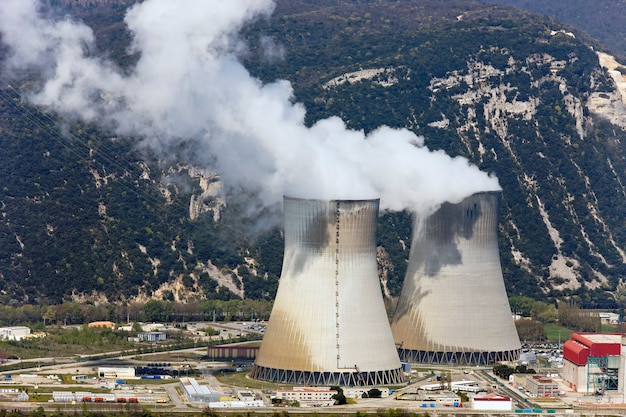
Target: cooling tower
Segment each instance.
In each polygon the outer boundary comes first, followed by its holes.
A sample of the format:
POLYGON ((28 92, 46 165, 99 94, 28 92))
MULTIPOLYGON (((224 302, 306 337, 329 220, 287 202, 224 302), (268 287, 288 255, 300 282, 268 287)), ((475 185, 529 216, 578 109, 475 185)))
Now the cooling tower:
POLYGON ((391 332, 382 297, 377 271, 375 240, 378 200, 331 201, 284 198, 285 249, 281 276, 275 301, 260 349, 250 376, 256 379, 299 385, 345 386, 398 384, 404 380, 401 366, 391 332))
POLYGON ((406 276, 391 327, 402 361, 438 364, 488 364, 500 361, 516 360, 519 356, 521 346, 508 302, 499 258, 497 230, 501 192, 476 193, 457 204, 445 203, 437 212, 425 218, 414 217, 412 244, 406 276))

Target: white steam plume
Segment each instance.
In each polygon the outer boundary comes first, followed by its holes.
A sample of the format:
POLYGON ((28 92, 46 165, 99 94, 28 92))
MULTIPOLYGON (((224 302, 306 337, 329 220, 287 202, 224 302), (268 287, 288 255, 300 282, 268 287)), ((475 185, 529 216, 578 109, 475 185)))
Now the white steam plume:
POLYGON ((3 41, 10 49, 9 69, 40 68, 46 77, 42 88, 29 94, 32 102, 53 110, 112 127, 119 133, 138 136, 154 149, 174 145, 184 140, 193 140, 207 166, 218 170, 227 187, 259 191, 266 205, 279 204, 284 194, 303 198, 346 199, 381 198, 381 209, 429 211, 445 201, 457 202, 474 192, 500 190, 497 179, 482 172, 463 158, 451 158, 442 152, 430 152, 421 139, 409 131, 382 127, 366 136, 360 131, 349 130, 339 118, 324 119, 308 129, 304 123, 305 110, 302 105, 293 103, 293 92, 289 82, 280 80, 266 85, 250 75, 237 58, 243 47, 237 35, 242 26, 258 16, 270 14, 274 4, 269 0, 237 0, 219 1, 193 0, 147 0, 128 9, 125 21, 133 36, 133 49, 140 57, 132 73, 124 74, 108 61, 92 56, 93 34, 85 25, 71 20, 50 21, 39 14, 37 0, 1 0, 0 5, 0 29, 3 41))

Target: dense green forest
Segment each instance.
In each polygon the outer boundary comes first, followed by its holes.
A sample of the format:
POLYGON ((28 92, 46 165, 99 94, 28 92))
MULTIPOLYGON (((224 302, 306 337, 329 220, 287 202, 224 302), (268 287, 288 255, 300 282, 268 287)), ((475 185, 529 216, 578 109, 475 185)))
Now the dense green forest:
POLYGON ((540 13, 577 28, 596 38, 609 47, 612 53, 622 57, 626 57, 626 4, 619 0, 598 0, 591 2, 584 0, 554 0, 550 1, 536 0, 477 0, 485 3, 509 5, 540 13))
MULTIPOLYGON (((271 16, 241 30, 249 46, 241 58, 250 72, 265 82, 286 78, 294 87, 294 100, 305 104, 307 123, 339 115, 349 127, 369 132, 381 125, 404 127, 424 137, 427 147, 466 158, 486 172, 496 173, 503 190, 499 244, 508 294, 550 302, 569 296, 581 307, 619 308, 625 300, 620 284, 626 270, 626 224, 622 221, 626 208, 626 134, 622 128, 586 107, 591 97, 611 93, 616 88, 609 74, 599 66, 595 51, 604 48, 582 32, 569 37, 554 20, 512 8, 465 1, 282 1, 271 16), (366 69, 377 69, 377 75, 334 84, 330 81, 366 69)), ((234 195, 224 205, 206 197, 200 215, 191 216, 189 204, 202 196, 204 178, 184 159, 185 149, 172 149, 170 160, 159 159, 147 149, 138 149, 133 138, 122 137, 82 121, 66 119, 28 104, 23 93, 37 80, 5 73, 0 88, 0 212, 0 305, 12 306, 105 300, 121 304, 151 297, 160 302, 188 302, 204 312, 203 302, 249 299, 271 301, 276 291, 282 260, 281 228, 257 228, 259 222, 234 195)), ((121 67, 131 72, 138 55, 128 52, 132 37, 122 22, 126 6, 119 4, 67 5, 62 10, 94 28, 98 54, 110 57, 121 67)), ((411 220, 409 213, 382 213, 378 223, 379 269, 382 282, 391 299, 399 294, 410 248, 411 220)))

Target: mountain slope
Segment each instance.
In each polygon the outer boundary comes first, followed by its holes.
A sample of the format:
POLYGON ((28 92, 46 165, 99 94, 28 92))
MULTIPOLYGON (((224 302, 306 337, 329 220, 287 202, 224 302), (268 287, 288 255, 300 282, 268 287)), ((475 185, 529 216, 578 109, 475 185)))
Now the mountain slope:
MULTIPOLYGON (((599 64, 598 58, 583 35, 571 33, 551 20, 512 9, 457 2, 432 2, 410 3, 359 3, 274 17, 268 28, 274 39, 285 40, 285 62, 251 68, 263 78, 286 77, 294 82, 298 99, 306 102, 310 121, 339 114, 351 127, 370 130, 381 124, 409 128, 426 137, 426 146, 466 157, 486 171, 495 171, 503 188, 502 233, 501 248, 509 293, 559 296, 576 292, 588 302, 587 288, 614 289, 625 270, 624 187, 625 162, 621 128, 612 124, 600 113, 611 106, 624 109, 615 93, 614 81, 599 64), (605 101, 608 106, 596 106, 597 101, 605 101), (430 19, 419 20, 424 12, 430 19)), ((597 295, 603 304, 610 295, 597 295)))
MULTIPOLYGON (((504 192, 500 228, 503 269, 509 293, 546 298, 573 295, 586 305, 615 305, 625 268, 626 228, 622 219, 626 208, 626 168, 623 123, 624 111, 611 74, 600 66, 594 41, 537 15, 510 8, 463 1, 279 1, 271 17, 243 30, 250 47, 242 56, 249 71, 264 81, 287 78, 293 85, 296 99, 307 107, 307 123, 339 115, 349 127, 371 131, 379 126, 406 127, 425 138, 426 146, 469 159, 484 171, 496 173, 504 192)), ((247 233, 255 223, 243 201, 225 198, 216 173, 189 164, 194 142, 172 151, 167 162, 135 147, 132 138, 122 138, 89 125, 45 114, 24 103, 19 91, 29 84, 4 79, 2 91, 2 140, 1 168, 0 287, 6 303, 43 300, 151 297, 169 299, 249 297, 272 299, 282 262, 282 240, 278 230, 247 233)), ((387 297, 398 295, 409 249, 410 219, 407 213, 385 213, 379 221, 379 266, 387 297)), ((126 53, 131 38, 120 23, 123 8, 105 5, 66 9, 95 27, 98 51, 130 71, 137 57, 126 53)))
POLYGON ((487 3, 514 6, 545 15, 566 24, 572 25, 596 38, 609 47, 612 53, 622 57, 626 56, 626 11, 626 3, 620 0, 599 0, 592 2, 581 0, 554 0, 550 1, 534 0, 478 0, 487 3))

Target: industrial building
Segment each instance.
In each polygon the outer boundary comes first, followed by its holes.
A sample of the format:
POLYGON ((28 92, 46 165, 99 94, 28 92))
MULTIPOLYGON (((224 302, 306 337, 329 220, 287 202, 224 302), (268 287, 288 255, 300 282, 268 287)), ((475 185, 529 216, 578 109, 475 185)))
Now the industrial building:
POLYGON ((166 398, 162 397, 149 396, 132 393, 100 393, 84 392, 54 391, 52 395, 53 402, 66 403, 74 402, 73 403, 81 402, 86 403, 94 402, 97 403, 148 403, 167 402, 166 398))
POLYGON ((104 328, 115 329, 116 327, 116 323, 109 321, 94 321, 96 322, 92 322, 88 323, 88 328, 104 328))
POLYGON ((484 396, 476 396, 471 398, 471 405, 474 410, 497 411, 511 411, 513 408, 513 402, 511 398, 497 394, 489 394, 484 396))
POLYGON ((165 341, 167 337, 166 333, 162 332, 139 332, 137 335, 138 339, 144 342, 156 342, 165 341))
POLYGON ((626 355, 626 349, 622 349, 623 336, 619 334, 591 334, 573 333, 570 340, 565 341, 563 348, 563 358, 562 379, 573 391, 589 394, 603 393, 607 391, 615 391, 624 392, 624 388, 619 389, 620 379, 624 377, 624 365, 621 359, 622 352, 626 355))
POLYGON ((560 391, 558 383, 551 378, 540 375, 526 375, 526 381, 525 388, 531 397, 557 397, 560 395, 560 391))
POLYGON ((414 216, 412 241, 408 268, 391 327, 402 361, 436 364, 474 365, 517 360, 522 349, 512 316, 504 284, 498 249, 498 220, 501 192, 484 192, 475 194, 458 203, 445 203, 430 216, 414 216))
POLYGON ((233 345, 229 345, 225 346, 208 346, 207 351, 207 356, 211 361, 238 360, 246 360, 251 361, 256 358, 259 350, 259 346, 233 345))
POLYGON ((14 340, 18 341, 28 337, 31 335, 31 329, 25 326, 13 326, 11 327, 0 327, 0 339, 9 340, 14 340))
POLYGON ((308 386, 366 386, 395 385, 403 382, 404 377, 388 321, 377 272, 375 235, 379 200, 313 200, 284 197, 284 222, 285 244, 282 272, 276 297, 267 328, 251 374, 254 379, 308 386))
POLYGON ((528 395, 532 398, 541 397, 559 397, 561 394, 559 384, 554 380, 548 376, 536 374, 514 374, 509 377, 509 381, 516 385, 520 389, 525 390, 528 395))
POLYGON ((207 385, 200 385, 195 378, 182 377, 184 378, 180 378, 180 385, 183 392, 188 401, 193 402, 212 402, 220 400, 221 394, 218 392, 212 389, 207 385))
POLYGON ((295 387, 291 390, 277 390, 275 398, 285 403, 288 403, 296 401, 303 407, 309 407, 332 406, 335 401, 332 397, 337 394, 337 390, 330 390, 329 387, 295 387))
MULTIPOLYGON (((374 388, 370 387, 346 387, 343 391, 344 396, 347 398, 352 398, 356 399, 363 398, 364 393, 369 395, 369 391, 374 388)), ((374 387, 380 391, 380 398, 385 398, 389 397, 390 393, 389 388, 385 387, 374 387)))
POLYGON ((135 368, 133 367, 98 367, 97 373, 99 378, 116 379, 132 379, 136 377, 135 368))

